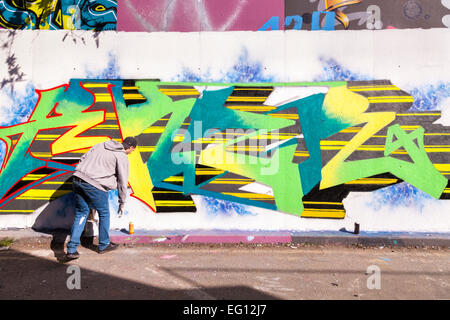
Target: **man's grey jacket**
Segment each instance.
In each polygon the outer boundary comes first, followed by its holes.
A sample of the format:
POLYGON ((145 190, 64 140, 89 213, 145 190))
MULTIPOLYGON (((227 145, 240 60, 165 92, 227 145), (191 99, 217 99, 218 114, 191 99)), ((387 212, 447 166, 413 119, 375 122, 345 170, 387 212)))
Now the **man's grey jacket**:
POLYGON ((122 143, 113 140, 109 140, 95 145, 86 153, 81 158, 79 163, 76 167, 73 175, 85 181, 95 187, 103 191, 118 189, 119 204, 122 209, 127 197, 127 191, 129 171, 129 162, 122 143))

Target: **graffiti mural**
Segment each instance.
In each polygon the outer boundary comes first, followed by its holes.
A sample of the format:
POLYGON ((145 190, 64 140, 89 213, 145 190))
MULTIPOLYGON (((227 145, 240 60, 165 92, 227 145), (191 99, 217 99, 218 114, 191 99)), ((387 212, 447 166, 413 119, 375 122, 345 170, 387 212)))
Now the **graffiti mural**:
POLYGON ((59 29, 80 30, 93 30, 97 31, 110 30, 116 30, 117 18, 117 0, 42 0, 38 1, 16 0, 0 0, 0 27, 10 29, 40 29, 55 30, 59 29))
POLYGON ((0 138, 6 147, 0 174, 0 214, 31 213, 44 204, 71 192, 71 173, 82 155, 97 143, 111 139, 120 141, 127 136, 136 136, 139 150, 129 156, 131 195, 156 212, 195 212, 196 208, 191 195, 197 195, 279 211, 301 217, 320 218, 345 218, 345 211, 342 201, 352 191, 371 191, 406 182, 437 199, 449 199, 450 149, 448 142, 450 128, 434 123, 440 116, 440 111, 411 111, 413 97, 387 80, 302 83, 229 84, 219 83, 178 83, 147 80, 95 80, 73 79, 70 83, 46 90, 37 90, 38 100, 32 113, 26 122, 0 128, 0 138))

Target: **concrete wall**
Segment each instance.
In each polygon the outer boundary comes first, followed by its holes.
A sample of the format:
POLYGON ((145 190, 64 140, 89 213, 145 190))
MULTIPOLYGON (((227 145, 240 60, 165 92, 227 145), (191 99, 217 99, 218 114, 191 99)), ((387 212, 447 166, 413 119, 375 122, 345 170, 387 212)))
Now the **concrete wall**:
MULTIPOLYGON (((133 220, 137 229, 168 230, 215 229, 238 230, 339 230, 360 222, 363 231, 450 232, 448 176, 450 172, 449 46, 449 32, 440 25, 421 26, 430 29, 384 30, 346 30, 340 19, 334 19, 333 32, 303 30, 202 32, 133 32, 65 30, 0 30, 1 85, 0 100, 0 227, 70 228, 74 216, 70 175, 78 158, 94 144, 111 138, 119 140, 128 135, 137 136, 140 147, 130 158, 130 186, 125 217, 117 217, 117 192, 110 191, 111 228, 124 228, 133 220)), ((271 2, 272 16, 263 10, 244 11, 254 2, 242 1, 217 7, 214 1, 177 4, 165 11, 155 8, 144 24, 141 20, 143 4, 131 0, 118 3, 117 29, 135 31, 178 31, 257 30, 274 16, 295 16, 288 10, 309 11, 283 3, 271 2), (188 8, 205 19, 180 19, 188 8), (244 17, 253 12, 255 20, 239 20, 240 12, 244 17)), ((327 29, 325 13, 319 20, 320 29, 327 29)), ((396 28, 411 27, 398 18, 396 28)), ((321 0, 313 10, 323 11, 321 0)), ((430 9, 430 17, 436 17, 438 11, 430 9)), ((308 15, 301 14, 302 22, 309 21, 308 15)), ((349 19, 349 29, 358 22, 349 19)))

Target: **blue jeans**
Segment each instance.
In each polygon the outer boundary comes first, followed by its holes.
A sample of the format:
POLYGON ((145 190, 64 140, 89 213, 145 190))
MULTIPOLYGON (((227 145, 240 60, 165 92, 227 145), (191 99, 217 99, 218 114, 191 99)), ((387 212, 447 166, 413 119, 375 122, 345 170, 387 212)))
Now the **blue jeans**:
POLYGON ((84 230, 85 225, 89 212, 89 208, 93 208, 98 212, 99 218, 99 243, 98 250, 104 250, 110 243, 109 237, 110 217, 108 198, 108 192, 103 191, 96 188, 90 184, 82 180, 80 180, 74 177, 73 184, 73 190, 75 198, 75 216, 71 232, 70 240, 67 245, 67 253, 74 253, 80 244, 80 237, 84 230))

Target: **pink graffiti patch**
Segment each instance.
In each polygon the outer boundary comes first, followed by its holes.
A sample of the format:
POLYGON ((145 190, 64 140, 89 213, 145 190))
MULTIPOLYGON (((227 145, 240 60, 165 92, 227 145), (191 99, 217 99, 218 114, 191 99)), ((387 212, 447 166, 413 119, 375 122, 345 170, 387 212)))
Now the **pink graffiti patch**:
POLYGON ((216 1, 194 0, 122 0, 118 2, 118 16, 117 31, 143 31, 147 32, 158 31, 197 32, 195 31, 232 31, 243 30, 256 31, 272 16, 284 16, 284 0, 238 0, 216 1))
POLYGON ((172 259, 176 257, 176 255, 164 255, 159 258, 163 259, 172 259))

